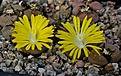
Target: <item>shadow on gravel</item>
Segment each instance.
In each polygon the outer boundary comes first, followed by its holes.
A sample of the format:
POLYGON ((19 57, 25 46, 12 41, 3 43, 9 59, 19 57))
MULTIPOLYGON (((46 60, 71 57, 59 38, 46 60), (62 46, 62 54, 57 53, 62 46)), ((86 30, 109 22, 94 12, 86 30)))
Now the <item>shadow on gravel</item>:
POLYGON ((32 75, 22 74, 12 73, 4 72, 0 72, 0 76, 30 76, 32 75))

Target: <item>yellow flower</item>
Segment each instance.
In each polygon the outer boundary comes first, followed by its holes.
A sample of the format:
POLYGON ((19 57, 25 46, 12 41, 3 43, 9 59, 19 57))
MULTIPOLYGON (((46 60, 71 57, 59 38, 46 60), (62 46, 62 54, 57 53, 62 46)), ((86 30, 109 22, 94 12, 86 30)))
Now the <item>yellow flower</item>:
POLYGON ((47 44, 52 42, 52 40, 47 37, 53 37, 53 26, 51 26, 47 27, 49 20, 41 15, 35 16, 32 14, 31 17, 31 22, 29 22, 29 20, 27 16, 25 15, 24 14, 23 19, 19 17, 19 20, 21 21, 15 21, 14 24, 15 28, 14 28, 12 36, 16 37, 14 38, 16 39, 12 40, 15 44, 16 43, 18 44, 14 47, 18 49, 25 47, 26 50, 29 50, 31 48, 33 51, 37 46, 37 49, 42 50, 43 45, 44 46, 48 48, 52 48, 47 44))
POLYGON ((62 48, 63 48, 62 53, 69 52, 70 52, 69 55, 69 56, 73 56, 72 62, 76 61, 74 60, 80 58, 82 50, 83 50, 86 57, 88 57, 88 56, 90 52, 88 49, 90 47, 94 50, 100 55, 100 52, 97 50, 101 50, 101 48, 93 44, 95 43, 98 44, 96 43, 100 43, 104 41, 103 33, 104 32, 99 30, 100 28, 101 27, 96 25, 98 24, 94 24, 90 25, 90 24, 92 20, 92 18, 91 18, 87 20, 87 15, 84 19, 81 27, 80 29, 80 21, 79 17, 75 17, 74 15, 73 20, 74 25, 72 25, 68 22, 64 23, 66 24, 62 23, 62 24, 67 30, 69 32, 61 31, 63 30, 58 30, 58 32, 56 36, 57 37, 63 40, 58 42, 59 44, 63 44, 59 47, 62 48))

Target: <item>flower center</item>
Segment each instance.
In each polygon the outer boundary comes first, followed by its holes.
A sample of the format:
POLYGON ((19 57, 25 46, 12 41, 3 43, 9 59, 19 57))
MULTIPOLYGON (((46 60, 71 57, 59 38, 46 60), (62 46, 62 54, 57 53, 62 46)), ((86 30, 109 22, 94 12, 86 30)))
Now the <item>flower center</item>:
POLYGON ((29 39, 32 44, 35 44, 37 40, 36 39, 36 30, 34 28, 29 35, 29 39))
POLYGON ((84 37, 84 34, 81 33, 80 35, 78 32, 74 39, 74 43, 78 46, 76 47, 83 48, 86 44, 84 37))

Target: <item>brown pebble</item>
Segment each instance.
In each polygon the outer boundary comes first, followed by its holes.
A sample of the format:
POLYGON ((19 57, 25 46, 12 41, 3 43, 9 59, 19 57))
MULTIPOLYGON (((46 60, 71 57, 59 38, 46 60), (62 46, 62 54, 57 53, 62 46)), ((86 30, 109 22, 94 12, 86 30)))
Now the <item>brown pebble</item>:
POLYGON ((101 65, 102 66, 107 64, 108 62, 106 58, 102 55, 98 55, 93 49, 90 53, 88 58, 89 62, 94 64, 101 65))
POLYGON ((55 7, 54 3, 51 3, 50 6, 50 8, 54 9, 55 7))
POLYGON ((81 60, 79 61, 77 61, 75 65, 77 68, 83 67, 84 66, 84 62, 81 60))
POLYGON ((114 69, 112 64, 110 63, 106 65, 105 68, 106 71, 109 71, 114 69))
POLYGON ((112 53, 111 58, 111 62, 116 62, 120 60, 121 58, 121 52, 116 46, 116 50, 112 53))
POLYGON ((96 1, 93 2, 88 5, 94 10, 98 10, 102 9, 102 4, 96 1))

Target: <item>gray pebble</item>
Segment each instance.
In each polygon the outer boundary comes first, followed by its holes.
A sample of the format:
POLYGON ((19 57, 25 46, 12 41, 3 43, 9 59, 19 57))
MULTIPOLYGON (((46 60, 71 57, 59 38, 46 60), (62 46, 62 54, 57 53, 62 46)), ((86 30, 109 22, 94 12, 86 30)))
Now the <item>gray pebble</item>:
POLYGON ((12 60, 6 60, 6 62, 5 62, 8 67, 12 62, 12 60))
POLYGON ((38 68, 39 73, 44 73, 45 71, 45 69, 43 68, 38 68))
POLYGON ((18 66, 15 66, 15 71, 19 71, 18 72, 22 70, 22 67, 20 65, 16 65, 18 66))

